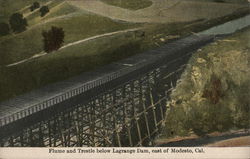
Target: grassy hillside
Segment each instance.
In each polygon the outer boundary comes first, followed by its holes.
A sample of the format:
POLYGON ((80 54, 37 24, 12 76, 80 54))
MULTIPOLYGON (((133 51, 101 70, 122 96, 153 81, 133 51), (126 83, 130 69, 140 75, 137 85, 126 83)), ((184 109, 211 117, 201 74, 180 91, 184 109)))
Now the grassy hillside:
POLYGON ((109 37, 100 38, 96 40, 87 42, 80 45, 73 46, 68 49, 64 49, 56 53, 51 54, 47 55, 35 60, 21 64, 16 66, 4 68, 0 68, 0 92, 4 92, 4 94, 0 94, 0 99, 5 99, 28 91, 32 89, 40 87, 50 83, 62 80, 78 74, 84 71, 89 71, 96 68, 109 63, 129 56, 136 53, 140 50, 140 46, 139 39, 134 39, 134 33, 128 33, 124 34, 120 34, 115 36, 109 37))
POLYGON ((148 0, 101 0, 101 1, 110 5, 112 5, 127 9, 136 10, 148 7, 152 5, 152 1, 148 0))
POLYGON ((217 41, 201 49, 193 55, 185 72, 182 76, 177 86, 171 95, 171 102, 169 102, 168 107, 163 135, 167 137, 189 135, 193 133, 200 135, 205 135, 212 132, 219 131, 226 131, 230 129, 249 128, 250 124, 250 67, 249 63, 250 59, 250 27, 248 29, 236 34, 232 37, 228 37, 222 40, 217 41))
POLYGON ((37 1, 38 2, 42 4, 45 3, 46 3, 50 0, 0 0, 0 22, 7 22, 9 20, 9 16, 15 12, 24 12, 22 13, 29 11, 29 8, 32 3, 37 1))
POLYGON ((40 53, 43 49, 42 35, 41 34, 43 30, 48 30, 52 26, 62 27, 65 32, 65 37, 64 44, 65 44, 86 38, 92 36, 108 32, 116 31, 117 30, 121 30, 137 26, 136 24, 124 23, 117 22, 110 19, 95 15, 82 13, 76 15, 69 18, 65 17, 56 19, 43 24, 42 23, 33 27, 22 33, 0 39, 0 50, 2 50, 1 54, 2 58, 0 60, 0 65, 4 65, 19 61, 32 56, 32 55, 40 53))
POLYGON ((168 42, 169 40, 190 34, 190 31, 195 30, 204 29, 219 22, 223 22, 223 19, 219 19, 205 23, 201 21, 196 22, 156 25, 148 25, 140 31, 117 34, 100 38, 75 45, 69 47, 27 62, 11 67, 0 67, 0 92, 5 92, 0 95, 0 101, 23 93, 33 89, 38 88, 47 84, 62 80, 76 75, 85 71, 89 71, 101 66, 118 60, 144 51, 161 45, 168 42), (144 31, 145 35, 141 36, 144 31))
POLYGON ((42 18, 44 20, 56 17, 70 14, 76 12, 80 11, 79 9, 71 5, 70 5, 66 2, 62 2, 60 3, 54 7, 51 8, 49 13, 42 18))
MULTIPOLYGON (((54 17, 63 15, 67 15, 67 14, 75 12, 77 10, 74 7, 70 8, 72 7, 65 2, 66 1, 60 0, 53 0, 43 4, 47 6, 49 6, 48 7, 50 11, 43 17, 40 16, 40 12, 39 9, 37 9, 32 12, 29 11, 29 10, 24 13, 23 13, 25 18, 28 20, 28 25, 30 26, 44 22, 44 20, 49 19, 45 17, 54 17), (60 14, 56 14, 56 16, 53 16, 58 10, 60 14), (51 14, 52 16, 50 16, 51 14), (67 10, 68 9, 70 10, 67 10)), ((41 6, 43 6, 42 3, 41 6)))
MULTIPOLYGON (((9 7, 5 8, 10 13, 17 11, 24 14, 27 19, 29 25, 26 31, 18 34, 11 34, 6 36, 0 37, 0 48, 1 52, 0 65, 0 100, 5 99, 28 91, 32 89, 37 88, 46 84, 67 78, 71 76, 76 75, 84 71, 92 69, 129 55, 129 54, 122 55, 122 49, 128 50, 130 48, 132 49, 131 53, 134 54, 139 49, 138 39, 133 38, 135 34, 129 33, 123 33, 116 36, 110 36, 72 46, 45 56, 13 67, 5 67, 5 65, 28 58, 43 51, 42 31, 50 29, 53 26, 62 27, 65 33, 64 45, 97 35, 131 28, 140 27, 141 25, 139 24, 116 21, 80 10, 61 0, 49 1, 43 1, 49 6, 50 12, 45 16, 40 18, 40 13, 37 11, 30 12, 28 7, 34 2, 29 0, 30 3, 19 3, 19 6, 13 6, 8 0, 9 7), (110 46, 111 40, 113 45, 110 46)), ((0 2, 2 6, 7 4, 0 2)), ((9 15, 5 12, 6 17, 9 15)))
POLYGON ((13 97, 39 87, 77 75, 82 72, 89 71, 115 61, 159 46, 165 43, 169 40, 190 34, 193 30, 195 32, 201 30, 234 18, 239 17, 246 13, 245 11, 234 13, 232 15, 212 20, 201 20, 179 23, 162 24, 154 23, 132 23, 115 20, 98 15, 89 13, 76 7, 71 5, 65 1, 61 0, 56 0, 52 1, 43 1, 50 7, 50 12, 42 18, 39 16, 39 12, 35 12, 30 13, 29 9, 24 7, 27 3, 23 4, 24 8, 21 8, 20 12, 24 13, 28 21, 29 25, 26 31, 18 34, 11 34, 6 36, 0 37, 0 48, 1 52, 0 65, 0 101, 13 97), (99 38, 93 40, 82 42, 35 59, 29 60, 23 63, 10 67, 6 67, 6 65, 29 58, 43 51, 42 31, 50 29, 52 26, 62 27, 65 32, 64 46, 68 44, 76 42, 80 40, 98 35, 122 30, 126 30, 130 28, 140 28, 140 30, 131 32, 124 32, 99 38))

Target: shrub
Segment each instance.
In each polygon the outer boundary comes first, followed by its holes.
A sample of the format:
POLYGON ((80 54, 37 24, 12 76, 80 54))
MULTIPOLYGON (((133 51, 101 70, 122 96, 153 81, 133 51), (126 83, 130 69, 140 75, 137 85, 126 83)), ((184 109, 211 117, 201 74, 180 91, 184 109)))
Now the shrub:
POLYGON ((41 15, 40 13, 41 17, 42 17, 46 15, 49 11, 49 10, 48 6, 44 6, 40 8, 40 11, 41 15))
POLYGON ((199 136, 204 136, 209 133, 214 132, 216 131, 221 132, 228 130, 233 127, 234 123, 233 114, 229 107, 227 107, 220 103, 216 104, 212 104, 208 101, 203 101, 205 102, 200 102, 199 105, 194 104, 194 103, 187 105, 186 104, 187 108, 184 108, 181 104, 179 105, 171 106, 171 107, 167 114, 165 122, 164 135, 170 137, 174 135, 181 136, 185 136, 191 133, 192 132, 199 136))
POLYGON ((39 2, 34 2, 33 4, 34 8, 39 8, 40 6, 39 2))
POLYGON ((188 120, 189 128, 196 134, 200 136, 203 136, 207 134, 215 131, 222 132, 230 129, 233 125, 232 111, 227 107, 222 105, 223 104, 214 104, 210 105, 209 103, 203 102, 205 103, 201 103, 201 105, 197 105, 191 106, 188 112, 188 120))
POLYGON ((11 29, 15 32, 21 32, 26 30, 26 28, 27 24, 28 26, 27 21, 24 17, 23 19, 23 15, 19 13, 16 13, 12 14, 9 20, 9 22, 11 29))
POLYGON ((40 5, 38 2, 34 2, 30 7, 30 10, 33 11, 41 6, 40 5))
POLYGON ((64 41, 64 32, 62 28, 60 28, 52 26, 50 30, 48 31, 43 31, 42 33, 44 44, 44 51, 48 53, 59 49, 64 41))
POLYGON ((249 98, 250 92, 250 87, 249 82, 244 82, 246 83, 242 83, 240 87, 239 85, 238 88, 235 88, 235 94, 237 97, 237 103, 239 103, 236 107, 233 115, 234 119, 234 124, 235 122, 236 127, 240 128, 249 129, 250 127, 250 102, 249 98))

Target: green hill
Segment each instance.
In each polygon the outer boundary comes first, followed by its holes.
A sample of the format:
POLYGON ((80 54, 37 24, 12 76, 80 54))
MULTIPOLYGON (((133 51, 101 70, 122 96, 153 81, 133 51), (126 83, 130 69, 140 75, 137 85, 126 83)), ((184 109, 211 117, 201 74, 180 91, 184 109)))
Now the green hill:
POLYGON ((46 16, 42 18, 38 15, 30 15, 27 19, 29 25, 31 22, 35 24, 28 26, 26 31, 18 34, 14 34, 4 37, 0 38, 0 48, 2 57, 0 60, 0 65, 4 65, 19 61, 30 57, 43 51, 42 32, 44 30, 48 30, 52 26, 62 27, 65 32, 65 37, 64 44, 70 43, 76 41, 81 40, 88 37, 109 32, 126 29, 138 26, 137 24, 114 21, 110 19, 96 15, 87 13, 83 11, 79 11, 66 3, 62 3, 64 4, 59 4, 60 6, 55 5, 51 10, 46 16))

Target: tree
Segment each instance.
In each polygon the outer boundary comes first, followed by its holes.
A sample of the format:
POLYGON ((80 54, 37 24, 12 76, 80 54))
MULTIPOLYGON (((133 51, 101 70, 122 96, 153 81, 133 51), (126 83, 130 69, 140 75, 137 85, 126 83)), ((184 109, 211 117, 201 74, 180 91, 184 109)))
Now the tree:
POLYGON ((48 6, 44 6, 40 8, 41 17, 42 17, 48 13, 49 11, 49 10, 48 6))
POLYGON ((33 11, 41 6, 40 5, 38 2, 34 2, 30 7, 30 10, 33 11))
POLYGON ((34 2, 33 4, 34 8, 39 8, 40 6, 39 2, 34 2))
POLYGON ((44 51, 48 53, 53 52, 51 51, 57 50, 61 47, 63 42, 64 42, 64 33, 63 28, 60 28, 52 26, 50 30, 46 31, 43 31, 42 33, 44 45, 44 51))
POLYGON ((2 22, 1 24, 0 22, 0 36, 3 36, 9 34, 10 30, 9 25, 6 23, 2 22))
POLYGON ((24 17, 23 19, 23 15, 19 13, 16 13, 12 14, 9 20, 9 22, 11 29, 15 32, 21 32, 26 30, 26 28, 27 24, 28 26, 27 21, 24 17))

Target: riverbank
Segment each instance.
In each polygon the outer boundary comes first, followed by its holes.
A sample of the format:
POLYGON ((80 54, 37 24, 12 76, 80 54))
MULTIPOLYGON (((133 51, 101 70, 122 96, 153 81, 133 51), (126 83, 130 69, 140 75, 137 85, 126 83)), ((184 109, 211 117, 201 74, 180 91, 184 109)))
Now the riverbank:
MULTIPOLYGON (((249 63, 250 59, 250 45, 249 41, 250 33, 250 29, 249 27, 229 37, 217 41, 197 51, 190 60, 186 70, 179 81, 177 86, 170 95, 171 99, 167 106, 168 110, 166 115, 165 126, 161 136, 159 140, 170 139, 176 137, 189 136, 193 134, 200 136, 205 136, 214 132, 224 132, 229 130, 248 129, 250 125, 250 113, 249 109, 250 103, 250 67, 249 63)), ((183 146, 189 146, 188 144, 183 146)))

